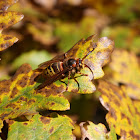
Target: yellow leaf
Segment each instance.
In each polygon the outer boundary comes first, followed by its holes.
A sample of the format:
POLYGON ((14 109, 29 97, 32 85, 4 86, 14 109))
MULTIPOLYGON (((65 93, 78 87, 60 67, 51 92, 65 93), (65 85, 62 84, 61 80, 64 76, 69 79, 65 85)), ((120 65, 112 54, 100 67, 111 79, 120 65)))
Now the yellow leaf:
POLYGON ((62 84, 60 85, 53 84, 53 85, 48 86, 41 90, 37 91, 35 90, 38 85, 33 79, 37 76, 36 75, 32 70, 29 64, 23 64, 17 71, 16 73, 11 79, 7 80, 0 81, 0 95, 1 93, 0 100, 0 119, 3 120, 8 119, 12 119, 22 115, 31 115, 36 113, 40 110, 46 109, 53 110, 65 110, 69 109, 69 104, 68 100, 64 97, 62 93, 64 89, 62 84))
POLYGON ((10 35, 4 35, 0 34, 0 51, 2 51, 6 49, 11 46, 18 41, 18 38, 14 37, 10 35))
POLYGON ((140 109, 139 111, 140 106, 134 106, 133 102, 132 101, 125 92, 125 90, 118 87, 110 83, 103 81, 99 81, 99 91, 102 93, 100 97, 100 100, 103 106, 109 111, 106 116, 106 119, 109 124, 109 126, 113 125, 117 134, 124 138, 124 139, 133 138, 133 140, 139 140, 140 138, 140 109))
POLYGON ((3 35, 1 34, 2 30, 8 28, 8 27, 13 25, 20 21, 21 19, 22 21, 23 15, 17 12, 0 12, 0 51, 2 51, 13 45, 14 43, 18 41, 18 40, 17 38, 10 35, 3 35))
POLYGON ((10 6, 18 1, 19 0, 0 0, 0 11, 6 11, 10 6))
POLYGON ((136 99, 140 99, 140 69, 136 55, 134 53, 126 51, 127 50, 118 50, 120 49, 116 50, 112 53, 112 62, 110 64, 111 69, 115 72, 111 73, 113 74, 113 79, 118 83, 124 84, 124 86, 128 95, 132 98, 136 99))
POLYGON ((0 12, 0 30, 2 30, 8 28, 8 27, 13 25, 17 23, 18 22, 23 19, 24 16, 21 14, 17 12, 0 12))

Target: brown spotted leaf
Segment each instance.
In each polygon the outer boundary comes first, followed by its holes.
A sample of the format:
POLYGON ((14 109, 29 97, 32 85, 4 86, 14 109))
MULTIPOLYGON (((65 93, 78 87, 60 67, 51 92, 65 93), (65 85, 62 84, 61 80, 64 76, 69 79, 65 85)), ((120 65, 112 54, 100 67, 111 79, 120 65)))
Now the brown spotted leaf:
POLYGON ((19 0, 0 0, 0 13, 2 11, 6 11, 9 7, 18 1, 19 0))
POLYGON ((99 86, 99 90, 102 94, 101 95, 100 100, 103 106, 109 111, 107 115, 106 114, 106 119, 109 124, 110 128, 112 126, 112 124, 115 129, 116 133, 122 137, 122 139, 128 139, 139 140, 140 138, 140 112, 139 108, 140 108, 139 104, 135 105, 125 92, 125 90, 118 87, 110 83, 104 81, 100 81, 99 86))
POLYGON ((18 38, 14 37, 10 35, 6 35, 0 34, 0 51, 2 51, 6 49, 11 46, 18 41, 18 38))
MULTIPOLYGON (((65 53, 68 60, 70 58, 76 59, 76 60, 80 58, 80 59, 84 58, 87 54, 89 54, 85 59, 83 63, 84 68, 80 71, 82 74, 86 74, 88 76, 84 76, 80 74, 75 74, 75 76, 74 76, 76 80, 75 81, 73 77, 69 80, 68 91, 70 92, 74 92, 86 94, 87 93, 92 93, 96 90, 95 86, 91 81, 93 78, 96 79, 103 77, 104 73, 102 69, 102 68, 110 59, 110 54, 112 53, 114 46, 114 42, 109 39, 106 37, 101 38, 95 43, 93 42, 94 36, 92 35, 85 40, 83 39, 81 40, 76 44, 67 52, 65 53), (79 85, 79 90, 78 87, 78 83, 79 85), (84 66, 87 65, 88 67, 84 66), (77 83, 76 81, 77 79, 77 83)), ((64 61, 64 53, 63 55, 59 55, 53 58, 52 60, 57 61, 64 61)), ((67 86, 68 80, 68 74, 65 79, 61 79, 67 86)), ((44 65, 42 65, 37 69, 46 69, 45 63, 44 65)), ((66 90, 66 87, 65 88, 66 90)))
POLYGON ((94 36, 92 35, 85 40, 83 39, 81 40, 72 47, 67 53, 67 55, 68 57, 81 58, 81 59, 87 54, 94 49, 94 51, 88 55, 84 61, 84 63, 88 65, 92 70, 94 74, 94 79, 97 79, 102 77, 103 75, 104 77, 104 71, 103 73, 102 67, 110 61, 110 56, 114 48, 114 42, 107 38, 108 37, 104 37, 100 38, 97 42, 92 41, 94 40, 94 36))
POLYGON ((20 13, 16 12, 0 12, 0 30, 3 30, 9 27, 10 26, 14 25, 15 24, 21 20, 22 20, 24 16, 20 13))
MULTIPOLYGON (((94 36, 90 36, 85 40, 83 39, 80 41, 72 48, 67 52, 67 55, 70 57, 81 58, 81 59, 93 49, 95 50, 89 54, 84 61, 84 64, 88 65, 91 69, 94 77, 92 77, 92 73, 91 72, 88 68, 84 68, 81 72, 89 75, 89 77, 85 76, 81 76, 77 78, 77 82, 78 80, 81 88, 78 92, 81 93, 91 93, 95 91, 96 89, 95 87, 90 80, 94 79, 98 79, 104 76, 104 71, 103 73, 102 67, 110 61, 110 56, 114 48, 114 42, 107 38, 108 37, 103 37, 99 39, 96 43, 93 42, 94 36)), ((69 91, 73 91, 77 89, 76 82, 73 80, 72 84, 69 85, 70 89, 69 91)))
POLYGON ((102 67, 107 64, 110 60, 110 56, 114 48, 114 41, 111 40, 106 37, 103 37, 101 38, 97 41, 95 50, 92 52, 93 53, 86 58, 84 62, 91 68, 94 74, 94 79, 98 79, 104 76, 104 71, 103 73, 102 67))
POLYGON ((6 49, 12 45, 19 40, 17 38, 10 35, 3 35, 1 34, 2 30, 3 30, 9 27, 10 26, 14 25, 15 24, 21 20, 22 20, 23 16, 22 14, 15 12, 0 12, 0 51, 2 51, 6 49))
POLYGON ((38 85, 34 80, 34 79, 36 75, 32 70, 29 64, 23 64, 17 71, 15 75, 9 80, 5 80, 0 82, 0 119, 3 120, 11 118, 15 118, 22 115, 28 115, 33 114, 40 110, 44 109, 55 110, 65 110, 69 109, 69 104, 68 100, 64 97, 62 93, 64 89, 62 83, 61 85, 57 84, 58 85, 55 84, 48 86, 43 89, 39 91, 35 90, 38 85), (55 91, 53 90, 56 89, 55 91))
POLYGON ((30 139, 43 140, 53 140, 57 139, 66 140, 71 140, 73 139, 72 128, 73 130, 72 120, 68 117, 64 115, 65 116, 61 116, 55 113, 54 113, 49 116, 50 117, 45 117, 38 114, 33 116, 33 118, 28 121, 24 122, 20 122, 12 121, 12 122, 9 128, 8 136, 8 140, 12 140, 16 138, 17 139, 27 139, 32 140, 30 139))
POLYGON ((126 89, 127 94, 132 98, 136 99, 140 99, 140 68, 138 62, 138 60, 135 54, 131 52, 129 52, 125 50, 121 50, 117 49, 119 50, 115 50, 112 55, 112 62, 110 64, 111 69, 112 67, 113 73, 113 79, 118 83, 122 83, 126 89))
POLYGON ((83 125, 86 123, 80 123, 80 125, 82 136, 82 140, 88 139, 91 140, 117 140, 116 134, 114 128, 112 127, 110 132, 107 132, 107 131, 106 127, 102 124, 101 123, 97 125, 96 125, 93 123, 89 121, 88 120, 89 125, 87 125, 87 130, 85 129, 83 125))

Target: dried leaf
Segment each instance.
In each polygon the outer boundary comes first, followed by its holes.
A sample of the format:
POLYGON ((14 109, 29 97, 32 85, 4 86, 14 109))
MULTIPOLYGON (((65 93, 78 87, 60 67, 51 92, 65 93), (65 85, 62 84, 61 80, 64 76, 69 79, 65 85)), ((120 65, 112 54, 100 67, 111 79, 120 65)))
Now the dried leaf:
POLYGON ((111 69, 115 72, 111 73, 113 74, 113 78, 117 83, 121 83, 125 86, 127 94, 132 98, 136 99, 140 99, 140 68, 138 62, 138 60, 135 54, 131 52, 129 53, 128 51, 124 50, 115 50, 112 55, 112 62, 110 64, 111 69))
POLYGON ((9 80, 5 80, 0 82, 0 95, 1 93, 0 100, 0 119, 3 120, 11 118, 15 118, 22 115, 30 115, 34 114, 40 110, 44 109, 55 110, 65 110, 69 109, 69 103, 67 99, 61 94, 63 91, 63 85, 55 84, 49 86, 40 91, 36 91, 35 89, 38 85, 34 80, 35 76, 37 76, 33 72, 29 64, 23 64, 17 71, 15 75, 9 80), (57 90, 54 91, 55 87, 57 90))
POLYGON ((107 115, 106 114, 106 119, 109 124, 110 128, 113 124, 113 126, 115 129, 116 133, 122 137, 122 139, 128 139, 139 140, 140 138, 140 113, 139 106, 134 106, 133 102, 132 101, 125 92, 124 89, 120 89, 120 88, 114 85, 104 81, 100 81, 99 86, 99 90, 102 94, 100 98, 100 100, 103 106, 109 111, 107 115))
POLYGON ((73 130, 72 120, 66 116, 61 116, 57 114, 54 113, 53 115, 52 113, 50 117, 45 117, 38 114, 33 116, 33 118, 28 121, 24 122, 20 122, 12 121, 14 122, 10 125, 8 135, 8 140, 12 140, 16 138, 17 139, 30 139, 46 140, 44 139, 51 140, 59 139, 64 140, 71 140, 73 139, 72 128, 73 130))
POLYGON ((96 125, 93 123, 92 122, 88 121, 89 125, 87 125, 87 130, 85 129, 83 125, 86 123, 80 123, 81 130, 82 134, 82 140, 88 139, 91 140, 117 140, 117 139, 114 128, 112 126, 110 133, 108 132, 107 131, 106 127, 104 125, 100 123, 101 124, 96 125))

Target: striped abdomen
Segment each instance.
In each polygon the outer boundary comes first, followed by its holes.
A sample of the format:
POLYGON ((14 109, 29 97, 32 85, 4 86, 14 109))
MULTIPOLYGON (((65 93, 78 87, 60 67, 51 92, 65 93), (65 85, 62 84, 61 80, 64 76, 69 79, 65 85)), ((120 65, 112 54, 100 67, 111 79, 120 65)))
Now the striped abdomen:
POLYGON ((44 75, 48 77, 51 77, 57 74, 63 70, 63 62, 55 62, 53 63, 46 68, 44 72, 44 75))

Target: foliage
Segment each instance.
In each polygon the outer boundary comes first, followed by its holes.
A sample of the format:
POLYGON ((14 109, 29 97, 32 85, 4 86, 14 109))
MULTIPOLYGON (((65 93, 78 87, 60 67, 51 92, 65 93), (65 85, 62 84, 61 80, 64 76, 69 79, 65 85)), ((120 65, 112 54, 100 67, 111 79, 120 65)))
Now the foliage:
POLYGON ((35 75, 36 76, 33 72, 31 68, 28 64, 23 64, 17 71, 15 75, 9 80, 7 80, 1 81, 0 86, 1 98, 0 115, 1 113, 0 118, 3 120, 10 118, 15 118, 22 115, 28 115, 35 114, 37 110, 38 111, 42 109, 59 110, 64 110, 69 109, 69 104, 67 100, 68 99, 65 99, 61 93, 63 92, 63 90, 62 85, 51 85, 40 91, 36 91, 35 89, 37 86, 34 80, 35 75), (57 92, 53 91, 54 88, 57 88, 57 92), (14 113, 13 111, 14 108, 14 113))
POLYGON ((103 124, 101 124, 95 125, 95 124, 91 122, 87 122, 90 124, 87 126, 87 130, 83 127, 84 123, 82 123, 80 124, 82 135, 82 140, 87 139, 85 138, 96 140, 117 140, 117 139, 114 128, 112 127, 110 132, 107 133, 107 130, 103 124))
MULTIPOLYGON (((22 20, 23 16, 23 15, 17 12, 0 12, 0 51, 2 51, 13 45, 14 43, 18 41, 18 39, 17 38, 10 35, 5 35, 1 34, 2 31, 10 26, 14 25, 15 24, 21 20, 22 20)), ((0 3, 0 9, 3 10, 7 9, 13 2, 11 1, 8 2, 7 0, 7 2, 8 4, 5 3, 5 5, 3 0, 2 0, 0 3)))
POLYGON ((29 121, 23 122, 12 121, 10 122, 10 126, 8 136, 8 140, 16 139, 15 138, 15 137, 18 139, 39 139, 41 140, 46 139, 50 140, 61 139, 63 140, 68 139, 68 140, 73 139, 72 128, 73 130, 72 120, 66 116, 61 116, 57 114, 54 113, 49 116, 45 117, 38 114, 33 116, 29 121), (65 133, 62 133, 62 131, 65 131, 65 133))
POLYGON ((73 24, 66 22, 67 23, 60 21, 55 21, 56 27, 55 32, 54 30, 55 35, 59 37, 60 38, 65 38, 65 39, 60 41, 58 45, 58 47, 65 51, 66 51, 71 48, 71 44, 75 43, 82 38, 88 37, 89 36, 94 33, 96 29, 95 29, 94 25, 95 19, 90 17, 85 17, 85 18, 81 20, 79 24, 78 22, 76 26, 74 22, 73 24), (74 33, 72 32, 75 31, 74 33))
MULTIPOLYGON (((94 49, 94 51, 89 54, 84 61, 84 63, 88 65, 90 68, 90 69, 85 67, 85 68, 81 70, 81 73, 87 74, 89 76, 81 76, 78 74, 75 75, 76 78, 80 85, 80 88, 77 92, 78 87, 76 82, 75 82, 73 78, 69 80, 68 91, 70 92, 87 93, 91 93, 95 91, 96 89, 94 85, 93 85, 91 81, 93 78, 94 76, 94 79, 99 79, 97 78, 103 77, 104 74, 102 68, 109 60, 109 56, 112 51, 114 47, 114 42, 105 37, 104 38, 100 38, 97 43, 93 43, 93 40, 94 36, 90 36, 85 40, 83 39, 81 40, 76 44, 67 52, 66 53, 68 58, 72 58, 70 57, 77 58, 84 58, 85 55, 89 52, 94 49), (91 69, 92 71, 94 74, 91 73, 91 69), (95 46, 95 50, 94 48, 95 46), (98 59, 95 59, 96 58, 98 59)), ((65 78, 62 82, 67 83, 68 79, 69 78, 65 78)), ((54 58, 57 59, 57 56, 54 58)), ((45 66, 43 69, 46 68, 45 66)))
POLYGON ((39 64, 47 60, 51 59, 51 57, 49 53, 45 51, 39 51, 41 52, 37 51, 34 50, 26 53, 25 53, 13 61, 15 62, 12 63, 12 67, 17 69, 19 67, 23 64, 26 63, 30 64, 32 68, 33 69, 37 68, 39 64), (39 57, 36 57, 37 56, 39 57), (41 59, 38 59, 39 58, 41 59))
POLYGON ((103 105, 109 112, 106 116, 106 119, 109 124, 109 126, 113 125, 117 134, 123 137, 124 139, 131 138, 134 140, 136 140, 140 139, 140 124, 139 126, 140 119, 140 115, 138 103, 137 106, 134 106, 132 101, 128 96, 125 91, 125 90, 104 81, 100 81, 99 88, 102 94, 100 98, 100 100, 103 105))
POLYGON ((139 24, 140 14, 140 1, 136 0, 124 1, 126 0, 111 1, 101 0, 97 1, 89 0, 62 0, 57 1, 43 0, 39 1, 35 0, 0 0, 0 79, 7 79, 0 82, 0 129, 1 127, 0 139, 46 139, 88 139, 92 140, 96 139, 111 140, 140 140, 140 95, 140 66, 140 28, 139 24), (83 67, 80 71, 84 76, 77 73, 74 75, 77 82, 74 80, 72 74, 68 81, 68 74, 65 72, 65 78, 57 78, 50 84, 41 89, 37 89, 41 84, 45 84, 45 81, 53 80, 43 77, 43 73, 35 70, 40 63, 51 60, 64 61, 64 51, 67 56, 65 60, 70 58, 81 59, 88 55, 83 61, 83 67))
POLYGON ((132 98, 135 99, 140 99, 139 90, 140 92, 140 68, 138 62, 137 56, 134 53, 130 52, 130 53, 125 50, 115 50, 112 55, 112 63, 111 61, 110 66, 113 71, 113 78, 115 82, 123 84, 123 85, 126 89, 127 94, 132 98))

